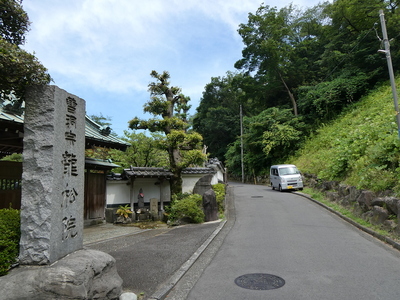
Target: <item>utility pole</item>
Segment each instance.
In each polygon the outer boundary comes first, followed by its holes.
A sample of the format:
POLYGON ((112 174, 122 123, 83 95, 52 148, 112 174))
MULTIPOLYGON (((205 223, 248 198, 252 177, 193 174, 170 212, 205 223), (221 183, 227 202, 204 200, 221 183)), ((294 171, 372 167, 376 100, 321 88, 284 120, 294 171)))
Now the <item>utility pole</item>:
POLYGON ((242 183, 244 183, 245 182, 244 177, 244 158, 243 141, 243 117, 242 110, 242 106, 240 103, 240 124, 241 142, 241 167, 242 179, 242 183))
POLYGON ((398 132, 399 140, 400 138, 400 118, 398 104, 397 91, 396 87, 395 80, 392 63, 390 51, 390 46, 387 33, 386 27, 383 10, 379 11, 383 36, 383 40, 385 48, 385 50, 378 50, 378 52, 381 52, 386 54, 387 61, 390 79, 391 83, 392 91, 394 102, 398 132))

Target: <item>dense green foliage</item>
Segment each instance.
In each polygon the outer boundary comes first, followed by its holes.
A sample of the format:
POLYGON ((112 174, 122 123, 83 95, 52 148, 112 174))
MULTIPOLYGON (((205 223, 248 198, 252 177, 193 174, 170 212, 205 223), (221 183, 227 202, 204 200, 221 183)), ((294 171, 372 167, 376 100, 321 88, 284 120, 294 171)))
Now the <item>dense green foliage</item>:
MULTIPOLYGON (((248 117, 244 118, 244 127, 247 129, 243 136, 245 168, 246 172, 252 174, 262 174, 267 173, 267 166, 282 158, 284 153, 288 155, 292 153, 301 138, 302 132, 305 126, 300 117, 294 117, 289 109, 270 108, 253 117, 248 117)), ((227 162, 227 166, 231 173, 240 173, 241 164, 240 163, 240 151, 236 150, 241 147, 238 139, 232 148, 231 146, 226 154, 227 162)))
POLYGON ((12 111, 15 113, 22 113, 21 104, 24 99, 26 87, 30 85, 41 84, 47 84, 52 80, 46 68, 40 63, 34 55, 27 52, 20 48, 20 45, 24 44, 25 39, 25 35, 29 29, 30 22, 28 17, 21 4, 22 1, 12 0, 2 0, 0 3, 0 92, 0 103, 6 102, 4 108, 12 111))
POLYGON ((124 131, 124 136, 120 139, 130 143, 130 145, 125 152, 117 150, 110 150, 109 153, 110 157, 114 163, 122 167, 113 171, 117 172, 120 171, 131 166, 136 167, 165 167, 169 165, 167 151, 159 149, 158 144, 163 137, 155 132, 149 136, 143 133, 140 133, 124 131))
POLYGON ((0 209, 0 276, 6 274, 10 268, 16 261, 19 251, 20 227, 20 218, 19 211, 14 209, 0 209))
MULTIPOLYGON (((341 181, 358 188, 378 191, 390 189, 400 192, 400 144, 393 106, 392 93, 390 85, 385 84, 366 96, 360 101, 350 106, 334 121, 323 126, 307 140, 303 147, 289 161, 296 164, 302 172, 318 175, 320 179, 341 181)), ((397 85, 400 84, 400 80, 397 80, 397 85)))
POLYGON ((384 54, 378 52, 383 46, 379 11, 383 9, 389 38, 395 38, 391 43, 392 62, 396 71, 400 65, 400 44, 396 42, 400 25, 399 10, 399 2, 390 0, 335 0, 304 9, 291 5, 280 9, 262 4, 255 13, 249 13, 248 22, 240 25, 238 32, 244 43, 243 55, 234 65, 241 73, 228 72, 225 77, 212 79, 206 87, 194 120, 194 128, 204 136, 204 141, 211 155, 225 161, 231 175, 241 175, 241 151, 239 107, 242 105, 244 115, 243 130, 245 176, 265 175, 270 165, 284 162, 300 148, 303 142, 321 126, 335 119, 344 110, 388 78, 386 58, 384 54))
MULTIPOLYGON (((178 194, 173 196, 171 204, 167 208, 166 206, 166 211, 169 221, 174 222, 180 219, 185 219, 190 221, 193 223, 200 223, 204 222, 205 215, 204 214, 202 200, 202 196, 197 194, 187 194, 178 194)), ((218 212, 220 217, 222 217, 224 213, 225 207, 225 197, 226 193, 224 184, 216 184, 212 186, 212 187, 216 195, 216 199, 218 207, 218 212)))
POLYGON ((194 129, 202 134, 204 144, 207 145, 210 157, 217 157, 220 161, 224 161, 224 156, 227 151, 228 146, 236 137, 240 135, 240 125, 239 117, 240 105, 245 94, 239 90, 235 83, 242 80, 243 76, 239 74, 235 74, 228 72, 226 77, 222 78, 212 78, 210 83, 206 85, 201 102, 193 121, 193 125, 194 129))
POLYGON ((212 186, 212 187, 216 195, 216 200, 217 202, 219 215, 221 216, 224 214, 225 208, 225 204, 226 188, 225 184, 219 183, 212 186))
POLYGON ((166 212, 168 216, 168 221, 174 222, 180 219, 185 219, 190 221, 193 223, 200 223, 204 222, 205 215, 202 209, 202 196, 197 194, 179 194, 174 196, 171 204, 167 209, 166 207, 166 212))
POLYGON ((0 161, 7 161, 22 162, 23 160, 22 154, 16 153, 12 153, 14 154, 8 155, 0 159, 0 161))

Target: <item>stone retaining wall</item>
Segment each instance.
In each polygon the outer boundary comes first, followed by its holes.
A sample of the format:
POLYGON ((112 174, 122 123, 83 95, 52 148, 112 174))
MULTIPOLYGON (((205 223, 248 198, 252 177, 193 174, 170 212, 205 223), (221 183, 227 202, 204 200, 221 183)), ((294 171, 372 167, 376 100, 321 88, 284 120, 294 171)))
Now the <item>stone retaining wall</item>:
POLYGON ((305 182, 305 185, 322 192, 325 194, 326 198, 332 202, 336 202, 353 211, 358 216, 366 220, 375 225, 381 225, 387 230, 395 233, 400 236, 400 226, 398 226, 400 219, 400 199, 393 196, 392 191, 386 191, 377 193, 367 190, 359 190, 355 187, 342 184, 336 181, 324 181, 311 174, 303 174, 305 182))

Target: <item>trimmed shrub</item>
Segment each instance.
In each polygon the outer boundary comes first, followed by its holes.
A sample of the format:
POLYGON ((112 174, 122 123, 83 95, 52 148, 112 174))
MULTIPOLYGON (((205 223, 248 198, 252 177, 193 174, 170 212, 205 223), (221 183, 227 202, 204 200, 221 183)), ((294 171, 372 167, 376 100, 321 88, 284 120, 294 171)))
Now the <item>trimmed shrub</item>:
POLYGON ((212 186, 212 187, 216 195, 216 199, 218 207, 218 211, 220 216, 224 214, 225 207, 224 202, 226 193, 225 188, 226 188, 225 184, 219 183, 212 186))
POLYGON ((11 267, 17 260, 19 252, 20 228, 20 217, 19 210, 14 209, 10 208, 11 209, 0 209, 0 276, 6 275, 8 271, 11 267))
POLYGON ((182 194, 174 198, 171 205, 167 211, 169 221, 173 222, 185 218, 189 219, 193 223, 200 223, 204 222, 205 215, 202 209, 202 199, 201 195, 195 194, 182 194))

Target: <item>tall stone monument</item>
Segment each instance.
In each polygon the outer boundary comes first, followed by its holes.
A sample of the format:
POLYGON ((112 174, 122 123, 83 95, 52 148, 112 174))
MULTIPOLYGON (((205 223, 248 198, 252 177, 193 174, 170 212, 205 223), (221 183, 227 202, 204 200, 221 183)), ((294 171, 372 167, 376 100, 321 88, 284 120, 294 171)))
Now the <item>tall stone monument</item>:
POLYGON ((84 175, 85 125, 85 101, 55 86, 37 86, 29 89, 26 96, 26 104, 24 134, 23 168, 21 210, 20 264, 37 265, 51 264, 70 253, 83 248, 84 175))
POLYGON ((21 215, 20 266, 12 270, 0 280, 1 299, 17 300, 24 299, 36 300, 57 299, 98 299, 113 300, 118 299, 122 292, 122 281, 117 272, 115 259, 108 254, 94 250, 83 249, 83 221, 84 199, 85 101, 55 86, 30 87, 26 96, 26 108, 25 112, 21 215), (31 265, 41 265, 32 268, 31 265))

